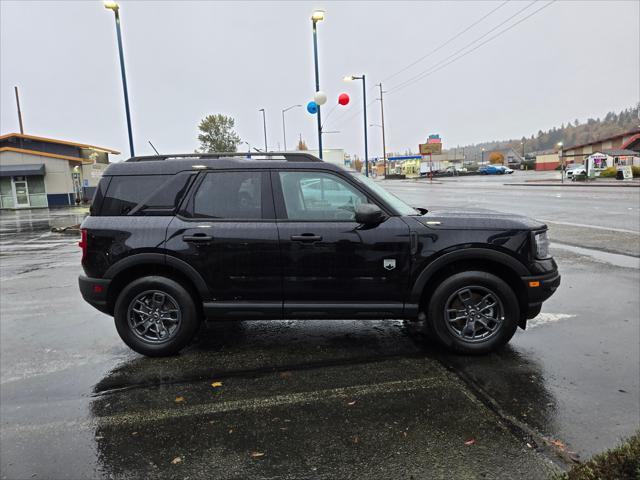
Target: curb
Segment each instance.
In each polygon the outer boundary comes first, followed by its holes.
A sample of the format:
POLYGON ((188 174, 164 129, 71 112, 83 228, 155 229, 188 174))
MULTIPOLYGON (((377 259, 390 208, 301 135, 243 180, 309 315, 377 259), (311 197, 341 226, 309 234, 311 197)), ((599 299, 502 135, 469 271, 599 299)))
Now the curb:
POLYGON ((509 186, 534 186, 549 187, 547 186, 562 187, 566 186, 569 187, 601 187, 599 188, 607 187, 618 188, 625 187, 640 188, 640 183, 614 184, 599 184, 595 183, 591 184, 563 183, 532 183, 505 183, 502 185, 509 186))

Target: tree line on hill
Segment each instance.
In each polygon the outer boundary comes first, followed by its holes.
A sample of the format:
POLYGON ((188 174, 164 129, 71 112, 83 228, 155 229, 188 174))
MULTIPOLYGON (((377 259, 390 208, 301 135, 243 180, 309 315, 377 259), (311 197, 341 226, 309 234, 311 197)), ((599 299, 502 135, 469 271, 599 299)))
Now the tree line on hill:
POLYGON ((479 158, 482 148, 489 152, 508 148, 512 148, 521 155, 523 151, 523 141, 525 155, 532 152, 556 149, 558 143, 562 142, 565 148, 594 141, 630 131, 640 128, 639 106, 625 109, 619 112, 609 112, 602 118, 588 118, 586 122, 582 123, 577 119, 572 122, 564 123, 559 127, 554 127, 546 131, 539 130, 536 134, 518 139, 497 140, 464 146, 465 156, 468 160, 474 160, 475 156, 479 158))

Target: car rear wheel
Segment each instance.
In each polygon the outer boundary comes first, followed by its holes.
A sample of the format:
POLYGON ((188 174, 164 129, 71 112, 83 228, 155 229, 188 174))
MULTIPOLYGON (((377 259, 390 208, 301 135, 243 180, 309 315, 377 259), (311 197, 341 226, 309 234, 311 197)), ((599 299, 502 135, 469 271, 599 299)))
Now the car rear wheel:
POLYGON ((429 329, 440 343, 457 352, 468 354, 480 354, 489 352, 507 343, 516 331, 520 312, 517 297, 508 284, 498 277, 490 273, 478 271, 456 273, 443 281, 434 292, 428 307, 427 320, 429 329))
POLYGON ((116 301, 114 315, 117 331, 124 342, 136 352, 149 356, 169 356, 177 353, 189 343, 198 329, 199 321, 194 300, 187 290, 178 283, 168 278, 159 276, 150 276, 137 279, 124 288, 116 301))

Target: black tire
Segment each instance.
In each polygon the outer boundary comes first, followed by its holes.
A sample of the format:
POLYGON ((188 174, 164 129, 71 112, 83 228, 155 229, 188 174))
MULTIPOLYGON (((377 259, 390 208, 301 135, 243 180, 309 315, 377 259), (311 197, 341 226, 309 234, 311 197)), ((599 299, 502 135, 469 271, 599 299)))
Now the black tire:
MULTIPOLYGON (((512 337, 517 329, 520 312, 518 300, 515 294, 508 284, 500 278, 490 273, 479 271, 469 271, 455 274, 445 279, 435 290, 428 305, 427 318, 428 329, 439 343, 456 352, 466 354, 484 354, 494 350, 506 344, 512 337), (489 322, 489 326, 497 327, 493 333, 481 325, 477 328, 487 336, 486 338, 475 338, 475 333, 476 327, 469 327, 468 319, 462 319, 455 323, 450 321, 449 317, 455 309, 449 307, 461 305, 461 310, 467 308, 467 303, 463 304, 462 297, 467 296, 467 292, 477 295, 476 300, 484 294, 494 296, 497 301, 496 306, 481 313, 489 313, 497 319, 501 317, 501 322, 489 322), (473 334, 474 338, 465 338, 465 334, 473 334), (457 331, 462 323, 466 326, 457 331)), ((480 303, 474 303, 468 297, 472 309, 477 307, 480 303)), ((486 322, 487 317, 483 316, 481 321, 486 322)))
POLYGON ((189 344, 198 329, 200 323, 197 309, 193 298, 187 290, 174 280, 160 276, 147 276, 135 280, 123 288, 118 297, 115 305, 114 314, 116 328, 121 338, 130 348, 139 353, 147 356, 156 357, 173 355, 189 344), (129 321, 129 309, 134 301, 140 297, 144 298, 148 292, 159 292, 158 298, 167 298, 170 305, 176 307, 178 321, 167 340, 146 340, 136 333, 129 321))

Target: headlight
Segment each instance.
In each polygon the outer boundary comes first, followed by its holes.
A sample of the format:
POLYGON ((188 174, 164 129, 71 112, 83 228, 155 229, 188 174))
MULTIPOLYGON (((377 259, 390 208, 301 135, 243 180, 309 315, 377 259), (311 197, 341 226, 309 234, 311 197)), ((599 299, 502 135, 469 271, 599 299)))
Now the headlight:
POLYGON ((549 250, 550 242, 547 231, 546 231, 535 234, 536 257, 540 259, 545 259, 550 257, 549 250))

